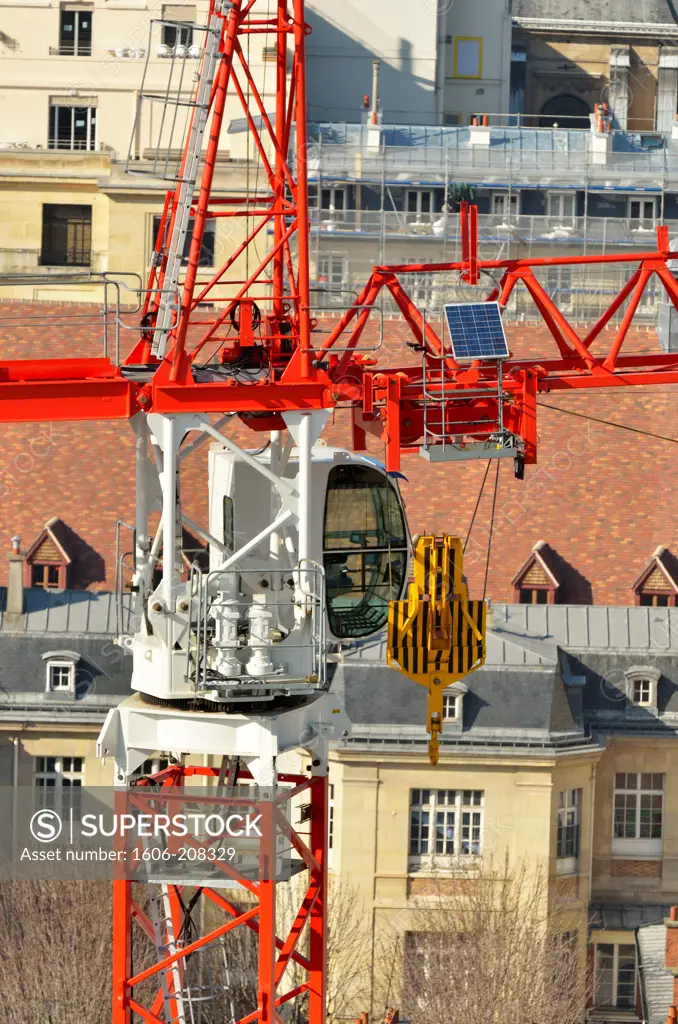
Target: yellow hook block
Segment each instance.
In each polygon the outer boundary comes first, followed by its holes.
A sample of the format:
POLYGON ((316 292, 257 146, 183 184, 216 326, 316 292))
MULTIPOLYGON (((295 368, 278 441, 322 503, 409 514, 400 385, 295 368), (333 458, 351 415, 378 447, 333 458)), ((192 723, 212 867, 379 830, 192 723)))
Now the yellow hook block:
POLYGON ((428 690, 427 713, 427 727, 430 734, 429 757, 432 765, 438 762, 439 738, 443 725, 443 690, 481 666, 486 657, 486 602, 470 601, 463 572, 463 550, 459 537, 426 535, 417 539, 414 552, 414 582, 409 584, 407 600, 391 602, 389 608, 387 644, 387 663, 428 690))

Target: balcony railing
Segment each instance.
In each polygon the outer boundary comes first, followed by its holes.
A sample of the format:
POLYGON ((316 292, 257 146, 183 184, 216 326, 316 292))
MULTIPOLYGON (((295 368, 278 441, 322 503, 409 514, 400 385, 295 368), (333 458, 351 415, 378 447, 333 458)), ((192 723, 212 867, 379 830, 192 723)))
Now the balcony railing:
MULTIPOLYGON (((648 219, 588 216, 572 218, 546 215, 480 214, 478 220, 479 240, 491 241, 504 248, 528 247, 539 243, 555 245, 566 251, 575 246, 591 246, 595 252, 606 252, 610 247, 654 249, 656 241, 655 230, 659 221, 648 219)), ((340 237, 344 235, 371 238, 383 236, 458 242, 460 238, 458 213, 414 213, 395 211, 346 210, 333 212, 315 209, 311 211, 311 228, 315 234, 340 237)), ((678 234, 678 220, 665 220, 671 239, 678 234)))
POLYGON ((56 47, 49 47, 49 56, 91 56, 92 50, 91 43, 79 42, 77 45, 73 43, 63 43, 56 47))

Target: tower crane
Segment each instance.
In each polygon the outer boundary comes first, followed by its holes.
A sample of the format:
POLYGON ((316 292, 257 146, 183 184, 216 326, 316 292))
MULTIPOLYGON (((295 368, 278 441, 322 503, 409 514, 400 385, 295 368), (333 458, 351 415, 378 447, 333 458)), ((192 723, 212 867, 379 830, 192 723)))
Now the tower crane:
POLYGON ((519 476, 537 460, 537 394, 554 390, 678 383, 678 353, 624 354, 624 342, 650 276, 657 274, 678 309, 667 229, 658 228, 656 251, 608 256, 479 260, 476 208, 461 204, 462 260, 443 264, 376 266, 353 304, 321 331, 310 301, 304 0, 271 0, 265 14, 256 0, 210 0, 208 19, 201 27, 202 56, 181 163, 165 201, 143 303, 138 342, 124 361, 79 358, 0 362, 0 421, 127 419, 136 435, 136 516, 133 533, 132 612, 118 640, 132 657, 132 695, 108 715, 99 740, 101 754, 114 758, 116 783, 125 788, 145 759, 158 750, 173 753, 172 764, 143 784, 172 789, 191 779, 223 786, 278 784, 305 801, 305 832, 288 823, 286 835, 306 879, 289 928, 280 936, 276 920, 276 872, 254 881, 230 868, 227 880, 248 898, 239 904, 227 888, 205 884, 198 894, 225 922, 188 941, 182 881, 166 881, 143 903, 125 878, 114 883, 113 1024, 189 1024, 191 1013, 186 961, 238 927, 258 935, 258 999, 238 1024, 277 1022, 286 1002, 307 997, 309 1024, 324 1024, 327 918, 328 747, 351 727, 327 675, 331 645, 383 635, 389 663, 427 689, 432 761, 438 757, 443 689, 483 663, 485 645, 485 604, 468 598, 460 543, 452 537, 410 537, 398 484, 401 453, 415 453, 431 461, 510 457, 519 476), (540 360, 459 358, 445 336, 408 295, 407 276, 421 271, 455 273, 471 287, 493 280, 487 299, 503 311, 519 281, 528 289, 553 341, 554 351, 540 360), (628 262, 633 273, 604 313, 581 337, 547 294, 534 273, 540 266, 628 262), (229 97, 240 99, 265 183, 246 196, 216 196, 212 184, 229 97), (358 344, 384 290, 411 331, 414 357, 407 366, 382 366, 358 344), (209 441, 209 521, 195 524, 182 510, 182 464, 188 452, 209 441), (246 236, 207 281, 199 282, 200 255, 207 218, 244 218, 246 236), (251 35, 275 39, 276 116, 269 113, 249 67, 246 42, 251 35), (323 430, 336 406, 350 409, 353 451, 323 445, 323 430), (208 544, 209 565, 181 572, 181 532, 185 525, 208 544), (280 771, 280 756, 299 747, 310 751, 307 771, 280 771), (231 283, 228 273, 245 251, 251 258, 245 281, 231 283), (226 427, 232 421, 255 436, 254 449, 238 442, 226 427), (384 441, 385 465, 367 455, 368 434, 384 441), (599 352, 603 331, 625 306, 606 352, 599 352), (305 978, 291 989, 284 986, 292 962, 305 978), (273 241, 262 259, 254 246, 262 232, 273 241), (133 951, 137 942, 151 943, 142 968, 133 951))

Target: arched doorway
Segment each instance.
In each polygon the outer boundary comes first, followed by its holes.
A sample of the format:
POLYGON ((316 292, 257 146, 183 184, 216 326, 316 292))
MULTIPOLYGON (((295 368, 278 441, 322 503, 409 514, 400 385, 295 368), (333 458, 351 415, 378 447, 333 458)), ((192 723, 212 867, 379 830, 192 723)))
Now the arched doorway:
POLYGON ((590 128, 589 108, 587 104, 579 98, 571 95, 560 95, 552 98, 543 106, 540 117, 540 126, 551 128, 556 122, 560 128, 590 128))

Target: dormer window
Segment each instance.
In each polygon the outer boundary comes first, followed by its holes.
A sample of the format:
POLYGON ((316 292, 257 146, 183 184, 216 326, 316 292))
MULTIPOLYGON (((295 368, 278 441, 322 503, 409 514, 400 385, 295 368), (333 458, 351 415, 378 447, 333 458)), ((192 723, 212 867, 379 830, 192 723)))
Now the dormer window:
POLYGON ((539 540, 533 548, 530 556, 512 580, 516 602, 522 604, 552 604, 556 602, 558 590, 560 586, 560 580, 556 574, 556 557, 545 541, 539 540))
POLYGON ((657 685, 661 674, 658 670, 649 666, 636 666, 625 671, 626 693, 629 703, 635 707, 653 709, 657 707, 657 685))
POLYGON ((676 607, 678 603, 678 564, 669 550, 663 546, 658 546, 655 551, 649 563, 634 584, 633 588, 637 605, 652 607, 676 607))
POLYGON ((77 666, 81 656, 75 651, 64 650, 47 652, 42 655, 46 668, 46 692, 65 695, 69 694, 75 696, 76 692, 76 680, 77 666))
POLYGON ((24 585, 31 588, 54 589, 66 589, 69 585, 69 578, 72 559, 68 549, 69 543, 67 530, 61 520, 56 517, 47 522, 38 537, 27 551, 25 561, 25 574, 24 585))
POLYGON ((633 690, 632 699, 634 704, 643 705, 649 705, 651 702, 651 681, 648 679, 633 679, 633 690))
POLYGON ((456 721, 459 716, 459 705, 460 701, 458 695, 454 693, 443 693, 443 721, 456 721))
POLYGON ((467 686, 462 682, 458 682, 445 689, 443 693, 443 722, 457 722, 461 723, 463 719, 463 699, 468 690, 467 686))
POLYGON ((75 666, 73 662, 62 662, 54 660, 48 664, 47 675, 47 687, 50 692, 63 691, 72 692, 74 689, 74 684, 75 666))

